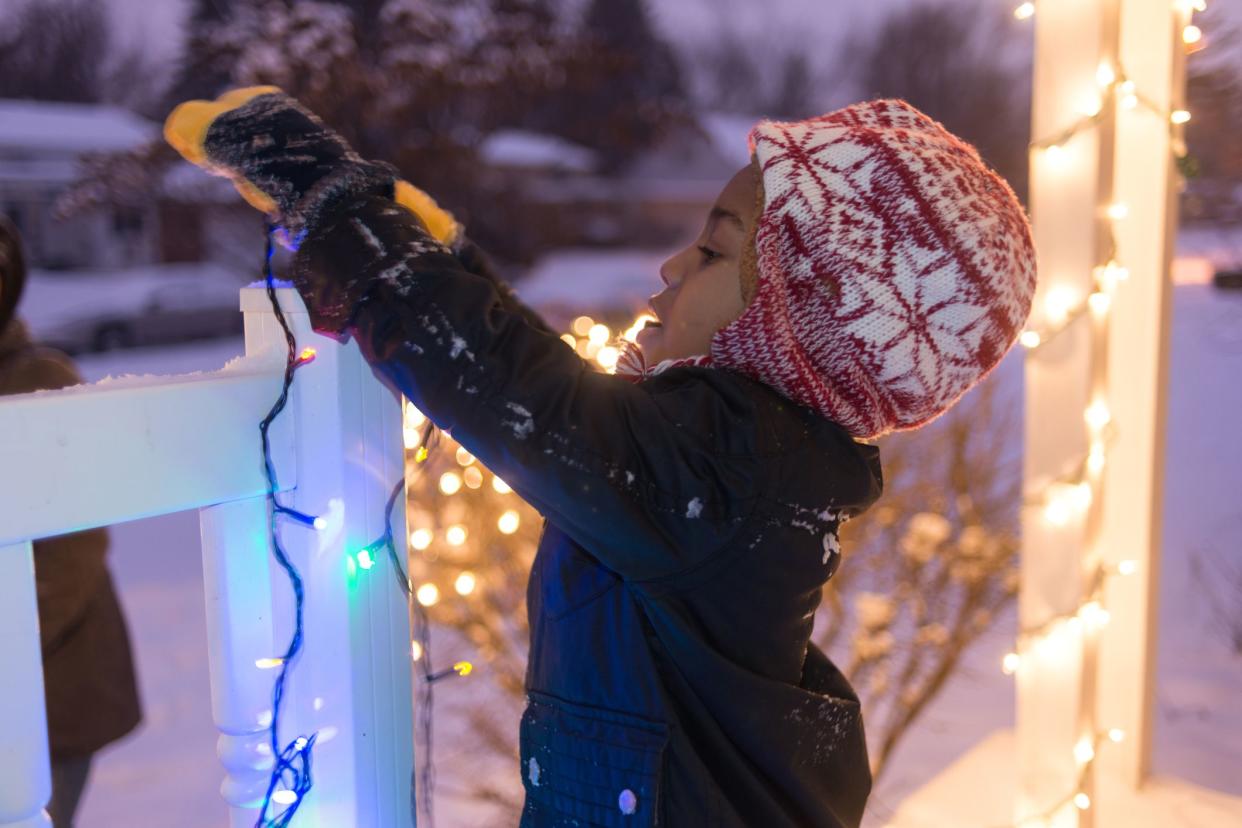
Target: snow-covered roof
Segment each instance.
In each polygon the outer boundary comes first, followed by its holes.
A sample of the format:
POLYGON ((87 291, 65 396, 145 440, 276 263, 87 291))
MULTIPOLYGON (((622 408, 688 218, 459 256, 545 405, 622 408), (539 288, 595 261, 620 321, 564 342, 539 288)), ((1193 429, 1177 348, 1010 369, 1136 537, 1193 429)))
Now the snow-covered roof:
POLYGON ((76 155, 89 152, 110 152, 128 150, 144 144, 158 135, 157 125, 122 108, 104 105, 0 99, 0 154, 19 154, 27 156, 76 155))
POLYGON ((492 133, 485 138, 480 146, 480 153, 483 161, 491 166, 535 170, 559 170, 584 173, 591 172, 596 166, 596 154, 588 149, 553 135, 513 129, 507 129, 492 133))
POLYGON ((667 251, 656 251, 629 249, 595 249, 573 248, 553 252, 536 261, 524 279, 513 286, 523 301, 535 308, 594 311, 613 309, 637 312, 645 308, 649 297, 662 289, 663 283, 659 276, 659 267, 667 257, 667 251))

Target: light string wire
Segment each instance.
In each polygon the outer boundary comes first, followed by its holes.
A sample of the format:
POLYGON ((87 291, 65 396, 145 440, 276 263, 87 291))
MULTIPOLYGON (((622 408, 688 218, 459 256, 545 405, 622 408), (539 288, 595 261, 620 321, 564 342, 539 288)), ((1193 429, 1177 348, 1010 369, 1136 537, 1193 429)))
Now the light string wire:
MULTIPOLYGON (((294 594, 294 631, 280 664, 280 670, 274 683, 270 738, 270 745, 275 761, 255 828, 286 828, 312 786, 311 766, 312 752, 318 734, 299 736, 282 748, 279 741, 279 726, 285 683, 294 658, 301 650, 303 638, 304 590, 303 580, 283 549, 279 537, 277 518, 283 514, 293 516, 294 511, 279 503, 277 478, 272 459, 269 432, 270 426, 286 406, 295 371, 304 362, 298 358, 296 341, 279 303, 272 272, 273 228, 269 226, 266 236, 264 275, 267 295, 283 332, 287 347, 287 353, 281 391, 274 405, 259 426, 268 491, 269 518, 268 523, 273 555, 288 577, 294 594), (293 799, 269 818, 278 785, 292 793, 293 799)), ((305 525, 304 516, 294 518, 305 525)))
MULTIPOLYGON (((272 270, 273 234, 280 229, 269 225, 264 256, 265 290, 285 338, 287 353, 280 395, 260 426, 269 509, 269 533, 275 558, 288 577, 295 597, 294 631, 284 655, 279 658, 280 670, 274 684, 270 739, 271 753, 276 757, 255 828, 286 828, 312 785, 311 765, 312 751, 318 734, 299 736, 281 749, 278 732, 286 679, 304 640, 304 582, 279 541, 277 518, 283 515, 306 527, 323 528, 322 520, 279 502, 276 471, 271 456, 269 430, 278 415, 285 409, 296 370, 313 360, 313 350, 298 356, 296 339, 279 304, 272 270), (273 804, 285 806, 269 817, 273 804)), ((433 695, 433 684, 443 679, 467 674, 472 667, 462 662, 437 674, 432 666, 429 616, 420 602, 412 600, 412 588, 396 546, 392 520, 397 502, 405 490, 405 474, 393 486, 385 505, 384 534, 358 552, 358 558, 386 549, 398 585, 414 610, 415 635, 420 648, 419 721, 423 737, 424 757, 422 767, 411 781, 411 817, 417 825, 417 803, 421 802, 426 826, 434 828, 433 695)), ((419 467, 428 459, 427 446, 435 447, 439 432, 429 419, 423 431, 422 448, 415 457, 419 467)))

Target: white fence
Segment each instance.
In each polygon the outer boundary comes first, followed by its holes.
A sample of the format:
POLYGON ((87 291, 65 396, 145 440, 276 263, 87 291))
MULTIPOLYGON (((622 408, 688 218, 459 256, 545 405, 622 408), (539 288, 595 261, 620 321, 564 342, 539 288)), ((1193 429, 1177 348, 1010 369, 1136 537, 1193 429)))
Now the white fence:
MULTIPOLYGON (((246 355, 213 373, 116 381, 0 399, 0 659, 6 674, 0 686, 0 826, 46 826, 50 779, 31 540, 196 507, 200 512, 213 714, 224 777, 221 789, 233 828, 254 825, 274 761, 269 745, 275 658, 284 652, 292 630, 293 600, 286 576, 272 558, 258 425, 280 390, 287 345, 264 289, 243 289, 246 355)), ((300 826, 408 826, 413 755, 408 607, 382 557, 361 568, 354 554, 384 533, 385 501, 404 470, 400 399, 376 380, 353 342, 343 347, 312 332, 303 304, 292 289, 280 289, 280 302, 300 345, 316 347, 316 359, 298 370, 288 406, 271 427, 273 459, 286 506, 328 519, 321 531, 281 521, 281 543, 305 581, 304 648, 289 677, 280 718, 280 742, 317 732, 313 764, 314 785, 293 821, 300 826)), ((404 498, 399 498, 392 520, 399 555, 404 561, 404 498)))

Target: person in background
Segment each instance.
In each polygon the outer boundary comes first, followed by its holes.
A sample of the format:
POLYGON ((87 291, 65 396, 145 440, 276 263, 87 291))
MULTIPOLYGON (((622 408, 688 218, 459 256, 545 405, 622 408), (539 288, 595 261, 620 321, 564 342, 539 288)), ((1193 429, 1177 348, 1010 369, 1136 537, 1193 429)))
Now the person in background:
MULTIPOLYGON (((133 731, 142 717, 128 632, 106 563, 109 537, 106 529, 99 528, 33 542, 52 779, 52 796, 47 808, 55 828, 70 826, 86 783, 93 755, 106 745, 133 731)), ((61 352, 33 344, 24 323, 15 316, 26 275, 20 239, 13 224, 0 214, 0 396, 61 388, 82 382, 71 360, 61 352)))

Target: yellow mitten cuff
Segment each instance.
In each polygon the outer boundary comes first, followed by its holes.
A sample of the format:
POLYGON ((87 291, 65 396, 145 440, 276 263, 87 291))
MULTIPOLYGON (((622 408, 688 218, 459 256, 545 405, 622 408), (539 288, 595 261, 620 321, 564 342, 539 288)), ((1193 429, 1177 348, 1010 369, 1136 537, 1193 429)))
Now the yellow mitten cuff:
POLYGON ((427 228, 429 233, 438 241, 448 246, 453 246, 459 234, 459 226, 452 214, 440 207, 430 195, 404 180, 399 180, 395 186, 395 200, 415 213, 427 228))
POLYGON ((237 108, 261 95, 282 92, 277 86, 254 86, 229 91, 213 101, 199 100, 186 101, 176 107, 166 119, 163 132, 166 141, 190 162, 213 174, 227 176, 245 200, 254 207, 264 213, 272 213, 277 208, 272 199, 246 181, 214 167, 206 156, 204 146, 210 126, 220 115, 237 108))

